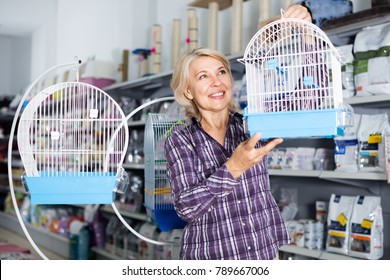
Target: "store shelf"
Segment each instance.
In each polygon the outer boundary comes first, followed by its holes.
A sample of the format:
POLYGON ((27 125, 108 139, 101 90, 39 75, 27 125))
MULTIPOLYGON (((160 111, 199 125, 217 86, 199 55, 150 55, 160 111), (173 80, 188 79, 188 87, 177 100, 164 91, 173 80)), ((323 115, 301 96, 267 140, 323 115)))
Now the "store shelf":
MULTIPOLYGON (((170 87, 170 83, 173 71, 171 70, 160 73, 138 78, 133 80, 114 84, 110 86, 103 89, 106 92, 111 95, 123 96, 126 92, 126 96, 136 98, 134 99, 139 99, 151 97, 172 96, 173 93, 170 87)), ((245 69, 245 66, 237 60, 243 57, 243 53, 238 53, 236 54, 227 56, 228 60, 230 61, 230 65, 233 76, 237 74, 241 79, 245 69)), ((142 125, 141 123, 136 125, 142 125)))
MULTIPOLYGON (((70 243, 69 239, 61 236, 57 234, 53 233, 48 230, 43 228, 35 227, 33 225, 26 223, 25 225, 32 239, 33 239, 37 246, 41 246, 46 249, 66 259, 69 259, 70 253, 70 243)), ((20 224, 16 216, 2 212, 0 212, 0 227, 7 229, 15 233, 20 236, 25 236, 20 224)))
MULTIPOLYGON (((190 3, 189 6, 204 8, 208 8, 210 6, 208 6, 210 2, 217 2, 219 6, 219 10, 223 10, 232 6, 232 0, 197 0, 190 3)), ((246 1, 248 0, 243 0, 246 1)))
POLYGON ((369 10, 365 10, 334 19, 326 20, 322 28, 328 36, 347 37, 354 36, 361 30, 366 27, 385 23, 390 21, 390 6, 383 6, 381 7, 377 7, 369 10))
MULTIPOLYGON (((145 214, 139 213, 135 213, 123 210, 118 207, 120 206, 117 206, 118 209, 120 213, 123 217, 139 220, 139 221, 150 222, 150 218, 145 214)), ((111 214, 115 214, 115 213, 111 205, 105 205, 100 209, 104 212, 111 214)))
POLYGON ((332 253, 327 252, 323 250, 310 249, 302 247, 299 247, 290 245, 286 245, 280 248, 281 253, 282 252, 294 254, 295 254, 311 258, 323 260, 359 260, 356 258, 350 257, 350 256, 332 253))
MULTIPOLYGON (((91 251, 98 255, 103 257, 104 259, 115 260, 121 260, 124 259, 119 256, 114 254, 113 254, 102 248, 96 247, 91 247, 91 251)), ((101 258, 96 258, 99 259, 101 258)))
POLYGON ((287 170, 269 169, 269 176, 279 176, 302 177, 317 177, 323 179, 336 179, 359 180, 379 180, 386 181, 387 177, 386 173, 377 173, 371 172, 373 173, 363 172, 345 172, 333 171, 311 170, 287 170))
POLYGON ((145 126, 146 122, 146 120, 140 120, 136 121, 129 121, 128 124, 129 127, 132 127, 145 126))
POLYGON ((143 165, 145 164, 137 163, 125 163, 121 166, 123 166, 123 168, 128 169, 134 169, 143 170, 145 166, 143 165))
POLYGON ((384 102, 390 102, 390 94, 382 94, 384 95, 380 95, 362 96, 357 96, 350 98, 344 99, 344 102, 351 105, 357 105, 368 104, 384 102))

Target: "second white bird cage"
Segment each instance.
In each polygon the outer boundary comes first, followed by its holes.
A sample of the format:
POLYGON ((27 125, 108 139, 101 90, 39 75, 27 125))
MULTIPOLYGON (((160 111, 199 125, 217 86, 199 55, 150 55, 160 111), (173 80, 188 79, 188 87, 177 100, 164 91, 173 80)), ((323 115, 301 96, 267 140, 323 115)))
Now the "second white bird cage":
POLYGON ((250 41, 244 53, 244 57, 238 61, 245 64, 247 84, 247 106, 245 110, 245 119, 250 133, 261 132, 263 139, 280 137, 285 138, 316 137, 332 137, 344 134, 344 127, 350 125, 351 119, 351 109, 343 105, 341 73, 341 58, 337 51, 324 32, 315 25, 304 20, 283 18, 272 22, 260 29, 250 41))
POLYGON ((125 116, 116 101, 100 89, 88 84, 77 82, 66 82, 51 86, 39 92, 29 101, 20 117, 17 133, 18 146, 25 171, 23 179, 27 189, 30 194, 31 204, 111 204, 114 198, 115 191, 124 191, 117 189, 123 187, 126 180, 126 173, 122 167, 128 144, 128 127, 126 122, 124 126, 125 116))
POLYGON ((172 229, 179 229, 184 227, 186 223, 177 214, 172 203, 172 198, 170 182, 167 176, 167 171, 166 167, 167 163, 164 151, 164 144, 167 137, 175 130, 182 128, 186 125, 186 120, 181 114, 161 114, 149 113, 147 119, 145 129, 144 149, 145 161, 145 205, 148 215, 152 221, 160 230, 165 231, 172 229))

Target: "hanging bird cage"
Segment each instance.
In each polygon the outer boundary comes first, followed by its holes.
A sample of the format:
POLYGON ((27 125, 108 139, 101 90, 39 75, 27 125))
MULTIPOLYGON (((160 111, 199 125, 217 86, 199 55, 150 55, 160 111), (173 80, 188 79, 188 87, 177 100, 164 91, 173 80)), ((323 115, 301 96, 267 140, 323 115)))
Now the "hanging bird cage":
POLYGON ((115 196, 115 191, 122 191, 128 177, 122 166, 128 143, 128 126, 124 125, 125 116, 116 101, 100 89, 88 84, 77 82, 66 82, 53 85, 40 91, 29 100, 20 117, 17 132, 17 143, 25 171, 23 178, 24 184, 30 195, 31 204, 111 204, 115 196))
POLYGON ((351 107, 343 105, 341 74, 341 60, 337 51, 324 32, 315 25, 303 20, 282 18, 265 26, 256 33, 248 44, 243 57, 239 61, 245 64, 247 84, 247 105, 244 118, 250 133, 261 132, 263 139, 280 137, 284 138, 317 137, 333 137, 337 135, 343 135, 344 127, 351 125, 351 107))
POLYGON ((183 116, 172 114, 154 114, 150 113, 147 118, 145 130, 144 150, 145 156, 145 205, 148 215, 154 224, 164 231, 183 228, 186 223, 177 214, 172 203, 171 187, 166 172, 166 160, 164 152, 164 143, 166 139, 173 131, 185 127, 186 123, 183 116))

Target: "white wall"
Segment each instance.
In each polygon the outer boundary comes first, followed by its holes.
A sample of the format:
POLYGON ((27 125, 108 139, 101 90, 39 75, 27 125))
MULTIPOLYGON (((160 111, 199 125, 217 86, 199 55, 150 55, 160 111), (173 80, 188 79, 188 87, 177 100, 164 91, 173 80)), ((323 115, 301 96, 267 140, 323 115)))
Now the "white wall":
POLYGON ((1 47, 0 56, 1 65, 0 70, 0 84, 1 86, 0 91, 0 95, 6 95, 15 94, 14 90, 11 87, 11 73, 10 69, 12 69, 10 53, 12 53, 12 37, 8 36, 1 36, 0 39, 0 49, 1 47))
MULTIPOLYGON (((151 48, 152 28, 153 24, 160 24, 162 28, 162 72, 169 71, 171 67, 171 46, 172 24, 173 19, 180 18, 182 23, 181 34, 182 50, 186 50, 187 25, 186 12, 193 0, 70 0, 57 0, 57 54, 56 63, 61 63, 71 60, 76 55, 84 60, 93 56, 97 60, 112 61, 117 68, 121 62, 123 49, 133 50, 137 48, 151 48)), ((257 30, 259 11, 259 0, 244 1, 243 32, 242 45, 244 50, 246 45, 257 30)), ((218 49, 226 54, 230 54, 231 44, 231 30, 232 8, 227 8, 219 13, 218 49)), ((207 46, 208 14, 207 9, 196 8, 199 19, 199 46, 207 46)), ((139 63, 137 55, 130 55, 129 68, 129 80, 139 77, 139 63)), ((271 0, 271 16, 278 15, 287 0, 271 0)), ((363 0, 353 0, 359 5, 366 8, 363 0)), ((119 79, 119 71, 116 78, 119 79)))
POLYGON ((26 36, 21 37, 7 36, 0 36, 0 96, 13 96, 22 92, 22 91, 28 84, 30 80, 30 73, 31 65, 30 61, 31 53, 31 38, 26 36))
MULTIPOLYGON (((182 50, 186 49, 185 39, 187 35, 186 13, 188 6, 193 0, 35 0, 0 0, 0 20, 20 20, 33 15, 40 19, 40 26, 31 25, 31 60, 14 73, 9 72, 9 61, 2 59, 0 69, 1 84, 10 86, 9 76, 16 77, 29 66, 30 82, 44 71, 52 66, 73 60, 75 55, 85 60, 93 56, 98 60, 112 61, 117 68, 121 61, 122 49, 151 48, 151 31, 153 24, 160 24, 162 28, 162 72, 169 71, 171 67, 171 61, 170 57, 172 25, 173 19, 178 18, 182 20, 182 50)), ((243 51, 250 38, 256 33, 259 13, 259 0, 249 0, 244 3, 243 30, 243 51)), ((227 8, 219 13, 218 49, 226 54, 230 54, 232 8, 227 8)), ((199 46, 207 46, 207 26, 208 16, 207 9, 197 8, 199 20, 199 46)), ((139 69, 139 63, 136 55, 130 55, 129 80, 138 77, 139 69)), ((3 38, 0 42, 1 53, 0 57, 9 58, 14 50, 3 38)), ((271 0, 271 17, 279 14, 280 8, 284 6, 285 0, 271 0)), ((355 12, 370 7, 369 0, 353 0, 355 12)))
MULTIPOLYGON (((171 46, 172 24, 173 19, 179 18, 182 23, 181 34, 182 50, 186 50, 187 24, 186 13, 192 0, 146 0, 140 1, 130 0, 85 0, 81 1, 75 0, 58 0, 57 41, 57 63, 69 61, 76 55, 84 60, 94 56, 96 60, 112 61, 117 67, 121 61, 121 53, 123 49, 133 50, 137 48, 151 48, 152 28, 154 24, 160 24, 162 28, 162 72, 169 71, 171 67, 171 46)), ((258 0, 244 2, 243 30, 243 49, 257 30, 259 7, 258 0)), ((227 54, 230 54, 230 42, 232 9, 228 8, 219 12, 219 50, 227 54)), ((207 46, 207 28, 208 14, 207 9, 196 8, 199 19, 199 46, 207 46)), ((139 77, 139 64, 137 55, 131 55, 129 65, 129 80, 139 77)), ((272 1, 272 9, 273 15, 279 13, 279 9, 284 5, 284 0, 272 1)))

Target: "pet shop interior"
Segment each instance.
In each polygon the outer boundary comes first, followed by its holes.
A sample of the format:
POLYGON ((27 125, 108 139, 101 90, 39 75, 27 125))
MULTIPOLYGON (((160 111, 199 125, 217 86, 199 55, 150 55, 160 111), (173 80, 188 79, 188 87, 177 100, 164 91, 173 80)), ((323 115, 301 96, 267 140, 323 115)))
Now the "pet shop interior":
POLYGON ((278 0, 81 0, 0 0, 0 260, 179 260, 180 241, 186 223, 178 217, 172 205, 169 181, 167 177, 163 140, 174 128, 184 123, 170 84, 175 62, 182 51, 203 47, 215 49, 225 54, 230 63, 233 79, 233 100, 247 119, 249 130, 260 131, 269 123, 269 138, 283 137, 285 141, 269 152, 267 160, 271 190, 279 207, 292 242, 279 249, 279 260, 390 260, 390 202, 390 152, 390 0, 312 0, 308 1, 278 0), (333 99, 319 103, 285 100, 297 88, 293 81, 298 79, 304 62, 294 45, 297 38, 307 38, 302 33, 290 40, 282 40, 284 32, 300 33, 303 29, 320 42, 315 50, 330 58, 325 61, 329 76, 325 90, 322 84, 315 84, 316 75, 304 77, 304 85, 324 93, 334 86, 333 99), (307 28, 289 28, 283 32, 271 24, 279 21, 288 6, 299 3, 309 9, 313 20, 307 28), (286 121, 259 120, 257 105, 264 101, 263 115, 274 114, 282 105, 291 120, 296 107, 315 113, 329 110, 324 104, 330 104, 333 110, 324 119, 306 114, 294 120, 294 130, 284 133, 286 121), (304 125, 307 119, 314 119, 318 128, 334 117, 337 124, 335 131, 320 131, 304 125), (274 32, 271 42, 281 39, 278 44, 266 47, 261 38, 267 32, 274 32), (294 55, 282 61, 272 54, 294 55), (271 94, 259 99, 255 89, 271 94), (253 58, 259 53, 269 58, 253 58), (78 92, 86 92, 81 99, 78 92), (105 172, 111 175, 99 177, 105 172))

